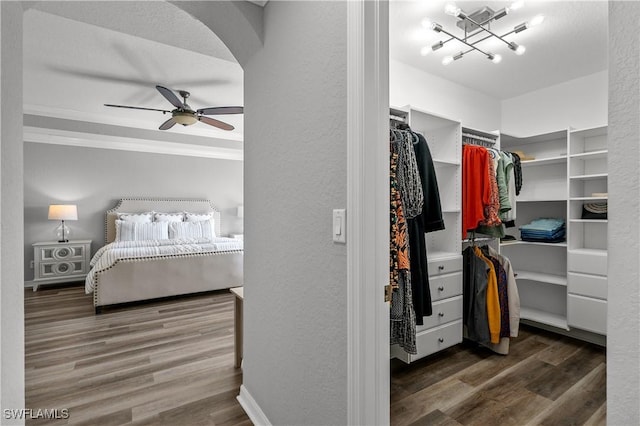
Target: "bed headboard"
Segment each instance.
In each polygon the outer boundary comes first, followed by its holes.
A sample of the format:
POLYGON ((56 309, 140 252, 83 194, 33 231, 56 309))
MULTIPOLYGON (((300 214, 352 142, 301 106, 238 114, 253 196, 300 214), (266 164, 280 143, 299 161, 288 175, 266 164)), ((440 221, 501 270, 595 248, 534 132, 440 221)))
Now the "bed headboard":
POLYGON ((149 198, 124 198, 119 200, 118 204, 113 208, 107 211, 105 217, 105 242, 108 243, 114 241, 116 233, 115 228, 115 222, 118 213, 141 213, 153 211, 169 213, 186 211, 199 214, 213 212, 214 220, 215 234, 220 237, 220 212, 213 205, 210 200, 200 199, 171 199, 149 198))

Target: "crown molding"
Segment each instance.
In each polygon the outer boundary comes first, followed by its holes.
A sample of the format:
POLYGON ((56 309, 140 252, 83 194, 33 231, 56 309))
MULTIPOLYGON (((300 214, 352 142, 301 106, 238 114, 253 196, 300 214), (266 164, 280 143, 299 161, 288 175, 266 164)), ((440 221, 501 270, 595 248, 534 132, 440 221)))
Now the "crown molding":
POLYGON ((24 142, 39 143, 103 149, 109 149, 172 155, 177 155, 240 161, 244 160, 242 147, 237 149, 184 143, 161 141, 150 139, 133 138, 100 134, 62 130, 29 126, 24 126, 24 142))

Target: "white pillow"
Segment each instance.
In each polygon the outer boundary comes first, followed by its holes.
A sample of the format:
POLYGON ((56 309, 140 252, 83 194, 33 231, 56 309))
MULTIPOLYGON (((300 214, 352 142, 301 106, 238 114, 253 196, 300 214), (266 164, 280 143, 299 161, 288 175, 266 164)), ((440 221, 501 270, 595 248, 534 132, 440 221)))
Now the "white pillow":
POLYGON ((199 214, 185 212, 185 221, 188 222, 196 222, 209 220, 213 219, 213 213, 199 214))
POLYGON ((115 241, 129 241, 152 240, 160 240, 169 238, 168 228, 169 222, 159 222, 143 223, 120 220, 116 220, 116 236, 115 241))
POLYGON ((153 220, 153 212, 147 212, 143 213, 117 213, 117 219, 123 221, 141 223, 151 223, 153 220))
POLYGON ((194 222, 209 221, 211 226, 212 233, 212 237, 215 237, 215 221, 213 213, 197 214, 194 213, 184 212, 185 216, 185 222, 194 222))
POLYGON ((182 213, 161 213, 157 212, 155 213, 154 214, 154 221, 157 222, 182 222, 184 219, 184 214, 182 213))
POLYGON ((175 239, 200 238, 213 239, 214 233, 211 221, 205 220, 206 221, 190 222, 173 222, 169 223, 169 239, 175 239))

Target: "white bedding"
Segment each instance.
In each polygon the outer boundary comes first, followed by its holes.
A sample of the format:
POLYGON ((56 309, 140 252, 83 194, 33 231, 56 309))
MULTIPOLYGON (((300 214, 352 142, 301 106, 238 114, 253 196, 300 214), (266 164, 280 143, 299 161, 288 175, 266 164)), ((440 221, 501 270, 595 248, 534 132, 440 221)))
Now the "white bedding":
POLYGON ((85 290, 87 294, 93 292, 96 273, 107 269, 114 265, 118 260, 124 259, 147 258, 152 257, 223 252, 235 252, 243 250, 243 241, 238 239, 219 237, 211 239, 177 239, 133 241, 123 241, 110 243, 100 248, 93 257, 90 263, 91 269, 85 280, 85 290))

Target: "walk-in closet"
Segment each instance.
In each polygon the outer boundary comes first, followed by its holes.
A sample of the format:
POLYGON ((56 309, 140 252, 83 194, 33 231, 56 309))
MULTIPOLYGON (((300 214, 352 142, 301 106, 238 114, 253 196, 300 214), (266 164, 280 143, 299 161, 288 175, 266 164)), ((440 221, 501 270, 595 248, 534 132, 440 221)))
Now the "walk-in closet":
POLYGON ((454 424, 468 425, 581 424, 605 425, 606 419, 607 267, 608 143, 607 1, 521 1, 391 1, 389 6, 390 72, 390 315, 391 425, 454 424))

